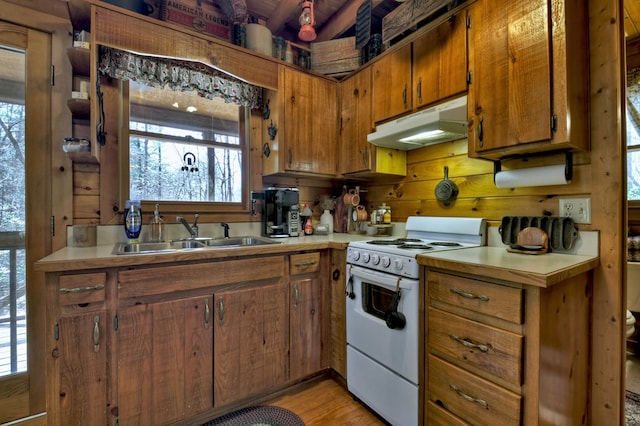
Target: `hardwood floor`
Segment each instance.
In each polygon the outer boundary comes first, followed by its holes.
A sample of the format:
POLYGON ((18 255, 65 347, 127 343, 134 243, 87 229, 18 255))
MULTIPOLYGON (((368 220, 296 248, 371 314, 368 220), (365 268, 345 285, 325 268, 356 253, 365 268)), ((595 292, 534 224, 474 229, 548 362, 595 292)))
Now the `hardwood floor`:
POLYGON ((273 400, 268 402, 269 404, 286 408, 296 413, 304 422, 306 426, 374 426, 386 424, 364 406, 355 400, 342 386, 332 379, 326 378, 307 385, 303 388, 280 396, 273 400))

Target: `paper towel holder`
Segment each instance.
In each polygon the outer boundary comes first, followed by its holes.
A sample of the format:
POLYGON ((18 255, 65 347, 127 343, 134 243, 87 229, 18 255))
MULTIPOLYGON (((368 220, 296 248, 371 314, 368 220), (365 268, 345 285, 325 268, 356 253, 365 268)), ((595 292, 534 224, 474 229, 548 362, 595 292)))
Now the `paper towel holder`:
MULTIPOLYGON (((570 151, 565 151, 565 178, 569 183, 572 179, 573 175, 573 153, 570 151)), ((501 171, 501 160, 494 160, 494 185, 495 183, 497 173, 501 171)), ((510 157, 509 159, 524 157, 526 156, 520 156, 518 157, 510 157)))

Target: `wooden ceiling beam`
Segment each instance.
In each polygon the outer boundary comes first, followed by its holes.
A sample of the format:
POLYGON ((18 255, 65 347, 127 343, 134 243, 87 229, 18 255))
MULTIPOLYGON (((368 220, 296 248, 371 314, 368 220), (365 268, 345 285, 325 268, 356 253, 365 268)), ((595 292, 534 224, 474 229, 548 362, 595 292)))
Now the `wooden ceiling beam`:
MULTIPOLYGON (((326 23, 318 32, 318 36, 315 42, 330 40, 344 33, 355 24, 356 20, 357 10, 364 2, 364 0, 352 0, 346 2, 333 16, 327 19, 326 23)), ((371 0, 371 9, 374 9, 384 1, 382 0, 371 0)))
POLYGON ((274 34, 278 33, 284 28, 286 23, 291 19, 294 14, 299 16, 301 12, 301 0, 281 0, 279 4, 268 18, 266 25, 271 31, 274 34))

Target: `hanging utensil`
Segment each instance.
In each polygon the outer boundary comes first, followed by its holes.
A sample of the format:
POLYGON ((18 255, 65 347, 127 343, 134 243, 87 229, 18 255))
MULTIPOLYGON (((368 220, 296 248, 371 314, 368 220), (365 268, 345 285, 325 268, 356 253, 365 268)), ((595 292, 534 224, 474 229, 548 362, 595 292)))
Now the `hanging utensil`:
POLYGON ((448 166, 444 166, 444 179, 435 186, 435 192, 436 198, 440 201, 446 206, 450 205, 450 203, 456 199, 458 194, 458 188, 454 181, 448 179, 448 166))

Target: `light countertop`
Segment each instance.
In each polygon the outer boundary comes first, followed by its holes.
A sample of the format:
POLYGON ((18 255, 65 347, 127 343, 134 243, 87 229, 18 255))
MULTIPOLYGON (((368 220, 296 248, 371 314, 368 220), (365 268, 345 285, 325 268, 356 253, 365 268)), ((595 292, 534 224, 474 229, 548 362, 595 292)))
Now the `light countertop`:
POLYGON ((50 272, 81 270, 97 268, 129 266, 190 261, 222 259, 235 257, 284 254, 292 252, 307 250, 319 250, 331 248, 344 249, 351 241, 370 240, 371 236, 355 234, 336 233, 329 235, 315 235, 274 239, 281 244, 277 244, 243 247, 205 248, 182 250, 174 252, 135 254, 117 255, 112 253, 116 243, 112 243, 90 247, 65 247, 36 262, 35 267, 39 271, 50 272))
POLYGON ((599 265, 599 256, 552 253, 548 253, 537 255, 521 254, 508 252, 505 247, 478 247, 465 249, 445 251, 427 254, 421 254, 417 256, 418 263, 429 268, 442 269, 462 273, 469 273, 483 277, 502 280, 541 287, 548 287, 584 272, 594 269, 599 265))

